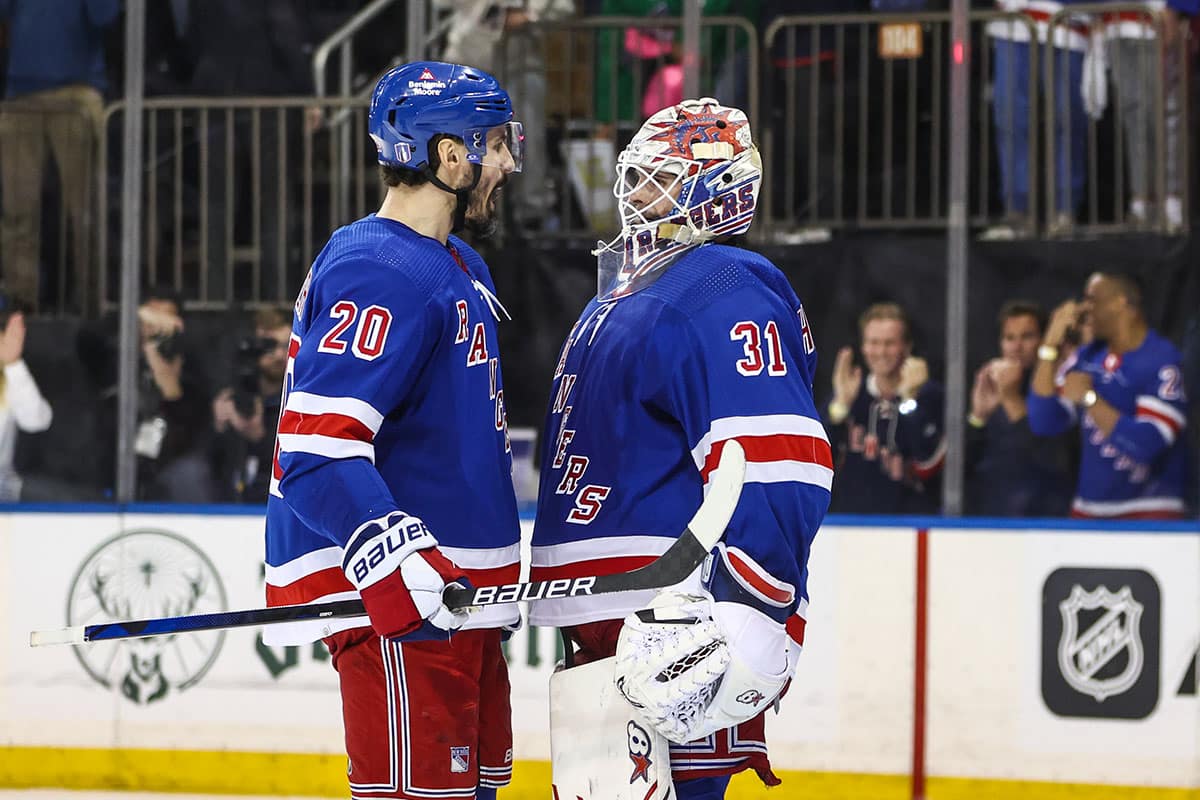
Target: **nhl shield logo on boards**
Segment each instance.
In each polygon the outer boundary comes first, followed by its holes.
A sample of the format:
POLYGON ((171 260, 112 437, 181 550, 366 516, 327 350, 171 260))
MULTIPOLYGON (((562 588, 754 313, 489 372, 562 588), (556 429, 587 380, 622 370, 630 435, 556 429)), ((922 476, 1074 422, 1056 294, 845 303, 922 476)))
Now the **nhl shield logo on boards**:
POLYGON ((1139 631, 1139 624, 1144 606, 1133 598, 1129 586, 1123 586, 1115 595, 1103 586, 1089 593, 1076 583, 1067 599, 1058 604, 1064 622, 1058 649, 1059 667, 1068 683, 1079 692, 1087 694, 1102 702, 1108 697, 1123 693, 1133 686, 1144 667, 1144 653, 1139 631), (1122 651, 1127 651, 1123 669, 1118 674, 1105 678, 1097 677, 1122 651), (1104 613, 1083 631, 1079 622, 1079 611, 1101 609, 1104 613))
POLYGON ((1134 569, 1062 568, 1050 573, 1042 589, 1042 697, 1048 709, 1059 716, 1140 719, 1152 713, 1157 704, 1159 683, 1161 596, 1157 582, 1149 572, 1134 569))

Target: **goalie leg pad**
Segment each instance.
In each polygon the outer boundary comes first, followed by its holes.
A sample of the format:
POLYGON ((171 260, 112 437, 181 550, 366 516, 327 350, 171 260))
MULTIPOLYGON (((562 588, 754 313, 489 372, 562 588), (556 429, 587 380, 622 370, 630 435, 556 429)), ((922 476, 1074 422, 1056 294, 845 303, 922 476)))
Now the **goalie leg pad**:
POLYGON ((550 697, 552 777, 555 796, 563 800, 665 800, 673 795, 668 742, 640 717, 615 688, 615 658, 608 658, 557 672, 550 678, 550 697))

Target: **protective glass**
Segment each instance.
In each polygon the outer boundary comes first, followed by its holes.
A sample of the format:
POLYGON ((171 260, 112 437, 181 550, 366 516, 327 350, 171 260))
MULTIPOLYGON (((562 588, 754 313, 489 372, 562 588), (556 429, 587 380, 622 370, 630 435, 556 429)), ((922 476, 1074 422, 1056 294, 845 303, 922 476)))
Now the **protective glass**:
POLYGON ((524 136, 523 127, 520 122, 513 121, 486 130, 476 129, 468 133, 469 160, 482 165, 496 168, 506 172, 521 172, 524 158, 524 136))

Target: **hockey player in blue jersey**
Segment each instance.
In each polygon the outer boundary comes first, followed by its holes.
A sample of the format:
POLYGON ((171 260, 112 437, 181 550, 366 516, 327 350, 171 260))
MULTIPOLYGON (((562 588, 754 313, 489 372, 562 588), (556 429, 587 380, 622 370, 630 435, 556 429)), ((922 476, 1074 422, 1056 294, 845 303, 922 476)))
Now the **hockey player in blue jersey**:
MULTIPOLYGON (((614 679, 640 716, 620 729, 617 758, 634 758, 635 773, 618 797, 657 798, 670 796, 672 774, 680 800, 722 798, 731 774, 752 767, 767 784, 778 783, 767 760, 763 714, 790 680, 804 635, 809 549, 829 503, 832 469, 830 446, 812 399, 815 345, 802 305, 783 274, 762 256, 721 242, 748 230, 756 210, 762 169, 745 114, 707 98, 683 102, 651 116, 618 159, 616 186, 622 229, 619 238, 599 248, 599 287, 561 348, 543 435, 541 484, 532 547, 531 577, 536 580, 622 572, 644 565, 665 551, 701 503, 709 474, 729 439, 743 445, 747 462, 744 492, 723 540, 693 577, 669 591, 621 593, 538 602, 531 607, 531 623, 562 627, 580 666, 555 675, 560 686, 615 653, 614 679), (664 779, 640 783, 666 748, 647 741, 646 725, 673 743, 664 779), (666 682, 648 675, 647 664, 691 663, 666 682), (665 614, 696 624, 662 623, 665 614), (655 611, 631 614, 653 603, 655 611)), ((573 751, 583 739, 566 731, 552 713, 555 787, 561 798, 581 792, 562 777, 580 771, 573 751)), ((581 783, 629 770, 596 762, 581 783)))
POLYGON ((381 79, 370 102, 369 127, 387 192, 379 211, 336 231, 315 261, 296 301, 266 525, 266 575, 269 606, 361 597, 368 616, 270 628, 267 643, 294 644, 324 639, 340 677, 351 795, 378 798, 490 798, 510 780, 512 744, 508 678, 500 646, 502 628, 520 621, 516 605, 491 606, 469 617, 442 605, 442 591, 453 583, 493 584, 516 581, 519 571, 519 526, 512 482, 496 327, 501 310, 488 269, 478 254, 451 232, 467 227, 484 233, 494 222, 497 192, 522 162, 522 136, 507 94, 492 76, 470 67, 421 61, 395 67, 381 79))
POLYGON ((1082 302, 1067 301, 1056 308, 1039 351, 1028 402, 1029 425, 1036 435, 1056 435, 1079 423, 1082 450, 1076 495, 1072 505, 1072 516, 1085 518, 1166 519, 1183 517, 1186 468, 1185 441, 1181 434, 1186 422, 1186 404, 1180 354, 1174 345, 1148 326, 1141 305, 1141 292, 1134 280, 1119 274, 1097 273, 1089 277, 1082 302), (1081 346, 1059 367, 1055 367, 1070 331, 1088 322, 1095 339, 1081 346))

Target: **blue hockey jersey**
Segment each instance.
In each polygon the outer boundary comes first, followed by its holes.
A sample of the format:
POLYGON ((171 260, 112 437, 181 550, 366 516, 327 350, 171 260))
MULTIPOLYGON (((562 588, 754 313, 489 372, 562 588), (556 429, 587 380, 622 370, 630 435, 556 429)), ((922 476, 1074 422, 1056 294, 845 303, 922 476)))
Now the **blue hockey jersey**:
MULTIPOLYGON (((494 310, 498 305, 487 266, 471 248, 453 236, 448 247, 399 223, 371 215, 336 231, 314 263, 296 302, 266 525, 266 573, 268 606, 356 598, 357 592, 342 571, 343 546, 359 525, 397 510, 423 518, 446 556, 465 569, 476 586, 516 581, 519 574, 519 524, 513 487, 494 310)), ((362 618, 272 626, 264 638, 273 645, 302 643, 369 622, 362 618)), ((494 627, 517 622, 520 612, 511 603, 472 614, 467 627, 494 627)))
POLYGON ((1081 427, 1082 451, 1076 495, 1072 507, 1072 516, 1111 518, 1171 518, 1183 514, 1186 465, 1185 444, 1180 435, 1186 423, 1186 399, 1183 386, 1180 354, 1173 344, 1152 330, 1138 348, 1123 354, 1110 353, 1104 341, 1084 345, 1065 362, 1059 376, 1075 370, 1090 373, 1097 396, 1118 410, 1121 416, 1110 436, 1106 437, 1087 413, 1080 415, 1077 407, 1060 397, 1043 397, 1030 393, 1028 401, 1029 423, 1036 435, 1057 435, 1078 422, 1081 427))
MULTIPOLYGON (((718 552, 726 570, 740 585, 724 587, 752 598, 779 622, 802 630, 807 597, 807 565, 811 544, 828 506, 832 474, 831 448, 811 397, 816 348, 800 302, 783 275, 761 255, 711 243, 688 252, 649 287, 614 302, 589 302, 564 344, 556 370, 543 436, 541 482, 532 544, 531 577, 536 580, 624 572, 652 561, 670 546, 701 503, 708 475, 718 462, 723 442, 736 438, 747 453, 744 492, 718 552)), ((536 625, 570 625, 620 618, 648 603, 653 591, 543 601, 532 605, 529 621, 536 625)), ((723 587, 711 588, 719 601, 723 587)))

